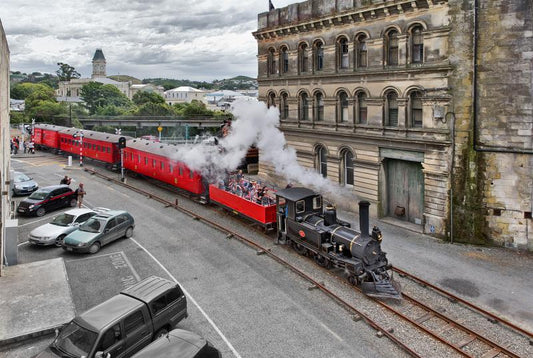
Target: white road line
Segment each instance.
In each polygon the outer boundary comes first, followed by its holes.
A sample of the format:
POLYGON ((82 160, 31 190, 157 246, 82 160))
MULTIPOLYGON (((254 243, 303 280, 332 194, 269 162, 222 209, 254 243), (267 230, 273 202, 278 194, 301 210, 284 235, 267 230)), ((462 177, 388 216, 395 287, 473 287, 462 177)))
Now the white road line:
POLYGON ((41 218, 41 219, 30 222, 23 224, 17 226, 22 227, 29 225, 42 221, 46 220, 50 220, 50 217, 44 217, 46 218, 41 218))
MULTIPOLYGON (((190 301, 195 305, 206 319, 220 336, 229 348, 233 353, 236 358, 242 358, 229 341, 220 330, 207 314, 199 305, 196 301, 184 288, 180 283, 182 289, 187 296, 190 301)), ((167 274, 174 282, 179 283, 176 279, 157 259, 145 248, 135 240, 132 237, 131 240, 135 243, 153 259, 167 274)))
POLYGON ((137 281, 138 282, 141 280, 140 277, 134 268, 131 264, 125 253, 122 251, 121 250, 121 254, 124 260, 129 267, 130 269, 137 281))
POLYGON ((78 259, 66 260, 64 261, 67 262, 81 261, 95 259, 113 255, 119 255, 123 256, 123 251, 117 251, 119 252, 114 252, 106 254, 96 255, 88 257, 78 259))

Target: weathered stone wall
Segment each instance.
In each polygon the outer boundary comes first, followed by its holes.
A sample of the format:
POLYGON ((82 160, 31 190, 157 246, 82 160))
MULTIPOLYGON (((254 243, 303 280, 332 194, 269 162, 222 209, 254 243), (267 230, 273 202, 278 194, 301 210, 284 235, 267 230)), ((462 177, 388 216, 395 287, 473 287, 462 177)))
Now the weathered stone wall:
POLYGON ((474 82, 474 1, 453 1, 449 2, 451 10, 450 59, 455 69, 450 81, 454 99, 454 109, 456 120, 456 151, 452 189, 453 193, 454 225, 454 240, 477 243, 493 243, 507 246, 533 249, 533 227, 531 219, 533 196, 533 70, 532 66, 533 50, 532 0, 499 0, 479 1, 477 12, 477 65, 475 98, 477 105, 474 110, 473 86, 474 82))

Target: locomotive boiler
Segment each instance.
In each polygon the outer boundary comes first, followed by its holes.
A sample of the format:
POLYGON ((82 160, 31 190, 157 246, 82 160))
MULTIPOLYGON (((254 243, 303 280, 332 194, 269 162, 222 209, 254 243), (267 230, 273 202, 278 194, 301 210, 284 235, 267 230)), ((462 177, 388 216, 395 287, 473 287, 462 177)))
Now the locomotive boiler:
POLYGON ((332 206, 323 207, 322 196, 307 188, 287 188, 276 193, 278 212, 278 239, 293 247, 298 253, 312 257, 320 266, 342 268, 350 283, 361 286, 363 292, 369 296, 381 298, 401 298, 401 292, 400 285, 388 274, 391 267, 386 257, 386 253, 381 250, 381 243, 382 237, 380 229, 375 226, 369 235, 369 203, 365 201, 359 202, 360 214, 360 232, 351 228, 349 223, 339 220, 336 216, 336 209, 332 206))

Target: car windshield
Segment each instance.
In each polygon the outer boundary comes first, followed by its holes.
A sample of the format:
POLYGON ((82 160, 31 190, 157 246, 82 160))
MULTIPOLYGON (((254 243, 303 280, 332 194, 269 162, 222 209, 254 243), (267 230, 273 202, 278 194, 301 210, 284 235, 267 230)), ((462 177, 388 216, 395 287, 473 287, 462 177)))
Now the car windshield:
POLYGON ((72 223, 75 218, 75 216, 69 214, 63 213, 55 217, 51 223, 52 224, 60 226, 67 226, 72 223))
POLYGON ((33 193, 29 196, 29 199, 43 200, 44 199, 48 196, 49 192, 39 191, 37 191, 33 193))
POLYGON ((74 322, 70 322, 60 333, 52 345, 54 347, 63 352, 76 357, 88 356, 97 338, 97 333, 84 328, 74 322))
POLYGON ((104 220, 100 218, 93 218, 95 217, 91 218, 79 227, 79 230, 96 233, 98 232, 102 232, 106 224, 106 220, 104 220))
POLYGON ((32 180, 31 178, 26 175, 22 173, 18 173, 20 174, 16 174, 15 177, 14 181, 17 182, 23 182, 32 180))

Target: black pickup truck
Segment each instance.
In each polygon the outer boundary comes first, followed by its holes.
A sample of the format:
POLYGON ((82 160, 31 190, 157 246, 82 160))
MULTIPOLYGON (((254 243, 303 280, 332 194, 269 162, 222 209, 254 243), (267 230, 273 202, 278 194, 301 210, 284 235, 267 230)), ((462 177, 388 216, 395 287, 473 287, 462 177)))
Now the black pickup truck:
POLYGON ((46 349, 34 358, 55 357, 71 357, 88 358, 105 357, 122 358, 129 357, 156 339, 165 335, 170 331, 183 319, 187 317, 187 303, 185 295, 179 285, 166 279, 152 276, 124 290, 117 295, 76 317, 60 331, 55 339, 46 349))

